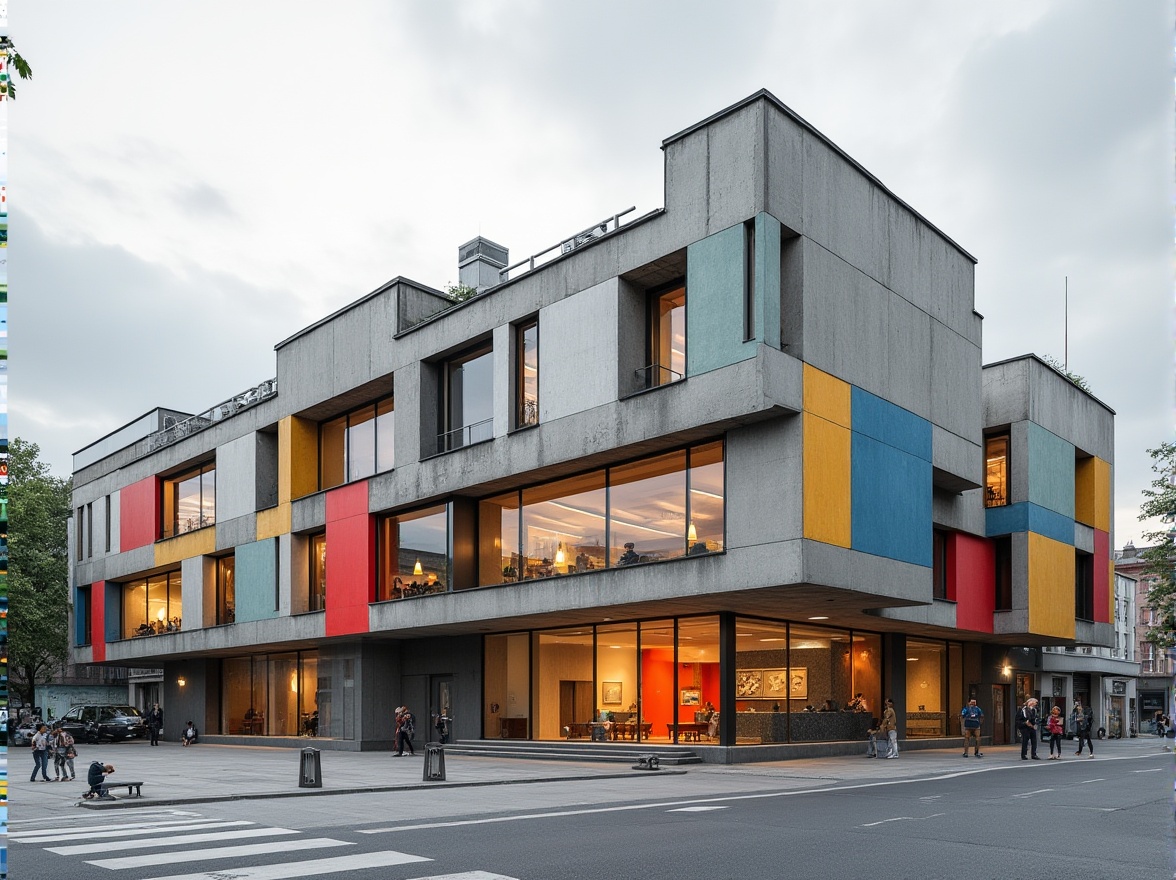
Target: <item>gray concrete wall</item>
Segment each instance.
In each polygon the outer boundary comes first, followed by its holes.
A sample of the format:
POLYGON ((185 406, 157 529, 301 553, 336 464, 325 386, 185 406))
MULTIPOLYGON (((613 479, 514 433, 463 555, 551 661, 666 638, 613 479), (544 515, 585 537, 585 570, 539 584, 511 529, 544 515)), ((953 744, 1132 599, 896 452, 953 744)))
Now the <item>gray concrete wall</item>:
POLYGON ((254 435, 248 434, 221 445, 216 451, 216 517, 219 523, 252 513, 256 510, 256 439, 254 435))
POLYGON ((540 311, 539 391, 540 423, 544 424, 615 401, 618 397, 617 371, 618 353, 617 337, 619 293, 618 280, 614 278, 583 291, 576 296, 558 301, 540 311))

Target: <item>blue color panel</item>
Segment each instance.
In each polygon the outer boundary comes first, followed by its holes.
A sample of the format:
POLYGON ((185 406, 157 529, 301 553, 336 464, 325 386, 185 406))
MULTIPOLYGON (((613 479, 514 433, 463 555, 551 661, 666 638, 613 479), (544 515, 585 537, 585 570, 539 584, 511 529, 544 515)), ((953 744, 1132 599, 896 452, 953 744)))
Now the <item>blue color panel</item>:
POLYGON ((854 432, 867 436, 928 462, 932 461, 932 428, 930 422, 896 405, 852 385, 851 398, 852 428, 854 432))
POLYGON ((905 562, 930 567, 933 561, 932 542, 932 468, 930 462, 854 431, 852 435, 852 547, 856 550, 905 562))
POLYGON ((1072 519, 1075 511, 1075 447, 1031 421, 1028 425, 1028 451, 1029 501, 1072 519))
POLYGON ((276 578, 277 574, 276 553, 277 538, 238 546, 235 551, 235 620, 239 622, 277 617, 276 596, 276 578))
POLYGON ((986 513, 986 536, 993 537, 1019 532, 1034 532, 1059 542, 1072 546, 1074 542, 1074 520, 1038 505, 1026 502, 1001 507, 987 508, 986 513))

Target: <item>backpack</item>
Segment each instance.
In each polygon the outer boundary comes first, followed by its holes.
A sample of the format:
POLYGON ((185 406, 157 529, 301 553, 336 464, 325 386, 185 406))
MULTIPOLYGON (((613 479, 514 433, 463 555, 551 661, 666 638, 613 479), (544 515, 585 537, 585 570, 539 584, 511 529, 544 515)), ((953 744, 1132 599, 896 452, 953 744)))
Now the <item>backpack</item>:
POLYGON ((413 717, 411 713, 405 713, 401 722, 401 731, 407 735, 411 739, 415 732, 414 728, 413 717))

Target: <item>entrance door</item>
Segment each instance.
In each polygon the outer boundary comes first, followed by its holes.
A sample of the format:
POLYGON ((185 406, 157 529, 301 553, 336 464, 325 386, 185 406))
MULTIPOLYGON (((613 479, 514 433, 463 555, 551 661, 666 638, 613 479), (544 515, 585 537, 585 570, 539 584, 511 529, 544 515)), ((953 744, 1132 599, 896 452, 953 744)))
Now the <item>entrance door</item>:
POLYGON ((1008 743, 1008 736, 1006 716, 1007 685, 992 685, 992 708, 993 712, 992 745, 1002 745, 1008 743))
POLYGON ((443 743, 453 741, 452 728, 452 721, 437 723, 440 717, 452 719, 452 708, 454 704, 454 678, 451 674, 430 676, 430 701, 428 722, 431 726, 428 736, 429 740, 435 738, 443 743))

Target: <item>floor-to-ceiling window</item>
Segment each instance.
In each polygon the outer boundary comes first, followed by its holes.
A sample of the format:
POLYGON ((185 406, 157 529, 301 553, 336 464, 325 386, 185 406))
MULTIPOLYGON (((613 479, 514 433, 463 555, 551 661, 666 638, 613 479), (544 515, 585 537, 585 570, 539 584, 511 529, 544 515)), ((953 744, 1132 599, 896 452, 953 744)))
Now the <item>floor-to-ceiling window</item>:
POLYGON ((555 739, 585 736, 604 739, 604 728, 595 725, 601 723, 597 715, 594 675, 593 629, 591 625, 536 633, 534 637, 533 690, 536 696, 537 716, 535 739, 555 739))
POLYGON ((906 642, 906 687, 905 702, 907 730, 899 732, 901 737, 926 737, 943 736, 947 733, 946 684, 946 643, 908 638, 906 642))
POLYGON ((530 665, 531 638, 528 632, 486 636, 484 647, 484 691, 485 697, 483 722, 484 734, 487 738, 527 739, 530 735, 531 690, 530 665))
POLYGON ((229 658, 221 663, 221 733, 232 735, 280 736, 318 735, 318 707, 317 702, 318 672, 318 652, 311 651, 229 658))
POLYGON ((444 371, 442 410, 443 418, 441 434, 440 451, 450 451, 493 437, 493 349, 487 344, 467 351, 445 363, 444 371))

